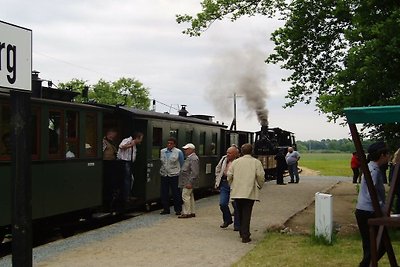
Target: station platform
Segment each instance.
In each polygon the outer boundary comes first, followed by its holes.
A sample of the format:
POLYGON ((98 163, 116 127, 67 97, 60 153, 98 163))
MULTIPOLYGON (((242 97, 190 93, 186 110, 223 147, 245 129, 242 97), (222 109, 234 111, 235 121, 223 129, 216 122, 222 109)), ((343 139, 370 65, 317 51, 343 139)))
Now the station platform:
MULTIPOLYGON (((241 242, 238 232, 233 231, 233 224, 223 230, 218 226, 223 222, 219 206, 219 195, 214 195, 196 201, 196 217, 188 219, 178 219, 171 206, 171 215, 160 215, 158 210, 141 215, 115 224, 60 240, 35 248, 33 252, 33 260, 34 266, 76 266, 163 266, 231 266, 252 249, 259 241, 268 236, 267 229, 281 227, 287 220, 313 203, 315 192, 325 192, 341 181, 350 182, 350 177, 306 176, 301 176, 298 184, 277 185, 275 181, 267 182, 262 189, 260 195, 260 202, 256 202, 253 209, 251 224, 251 242, 245 244, 241 242)), ((0 259, 0 266, 11 266, 11 255, 0 259)))

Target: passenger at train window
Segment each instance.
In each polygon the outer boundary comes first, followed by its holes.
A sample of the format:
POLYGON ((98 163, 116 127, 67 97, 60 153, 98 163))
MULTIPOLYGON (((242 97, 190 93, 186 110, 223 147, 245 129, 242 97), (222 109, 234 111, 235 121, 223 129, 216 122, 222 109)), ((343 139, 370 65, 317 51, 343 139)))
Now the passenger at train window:
POLYGON ((69 144, 67 142, 66 144, 66 150, 67 150, 66 154, 66 158, 69 159, 75 158, 75 153, 71 151, 71 148, 69 144))
POLYGON ((182 147, 186 156, 186 158, 180 172, 179 179, 179 187, 182 188, 182 193, 183 207, 182 214, 177 218, 190 218, 195 217, 195 203, 194 196, 193 192, 194 188, 198 188, 199 184, 199 159, 195 152, 195 147, 191 142, 182 147))
POLYGON ((119 145, 119 148, 117 154, 117 158, 123 162, 123 178, 122 195, 123 199, 126 203, 134 199, 130 197, 134 180, 133 168, 133 164, 136 159, 136 154, 137 150, 136 146, 142 142, 144 134, 140 132, 135 132, 133 135, 127 138, 123 139, 119 145))
POLYGON ((117 135, 117 132, 114 128, 107 130, 106 134, 103 139, 103 160, 116 160, 117 154, 118 151, 114 142, 117 135))
POLYGON ((116 129, 112 128, 107 130, 105 135, 103 138, 103 173, 104 177, 103 194, 104 198, 103 199, 104 206, 110 210, 106 211, 114 211, 117 207, 117 203, 120 199, 120 188, 121 180, 119 171, 118 166, 116 161, 117 157, 117 147, 115 143, 117 135, 116 129))
POLYGON ((2 137, 2 147, 1 155, 10 155, 11 153, 11 144, 10 133, 6 132, 8 133, 4 133, 2 137))
POLYGON ((181 215, 182 209, 182 202, 181 193, 178 186, 179 175, 181 168, 184 163, 184 157, 183 153, 180 149, 176 148, 177 141, 175 137, 171 137, 167 139, 167 144, 166 148, 161 149, 160 154, 161 168, 160 166, 161 184, 161 201, 163 206, 163 210, 161 211, 160 215, 170 214, 170 207, 169 203, 170 189, 172 194, 174 206, 174 210, 176 215, 181 215))

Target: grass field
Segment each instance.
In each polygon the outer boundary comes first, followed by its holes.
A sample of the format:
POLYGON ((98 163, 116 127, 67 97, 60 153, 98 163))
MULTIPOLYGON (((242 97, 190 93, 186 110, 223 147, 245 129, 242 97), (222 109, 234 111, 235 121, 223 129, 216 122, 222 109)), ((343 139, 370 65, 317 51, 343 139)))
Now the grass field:
POLYGON ((299 162, 300 167, 305 167, 313 170, 320 171, 321 175, 332 176, 345 176, 352 177, 352 171, 350 167, 351 154, 343 153, 302 153, 301 158, 299 162))
MULTIPOLYGON (((275 267, 317 267, 321 266, 328 267, 334 267, 338 266, 345 267, 358 266, 362 253, 361 242, 357 235, 353 235, 339 238, 333 245, 324 245, 313 242, 310 236, 304 235, 291 235, 275 233, 267 233, 265 238, 252 250, 238 262, 232 265, 236 267, 268 266, 275 267)), ((393 237, 392 244, 397 257, 400 250, 400 242, 393 237)), ((386 254, 379 262, 379 266, 390 266, 387 256, 386 254)))

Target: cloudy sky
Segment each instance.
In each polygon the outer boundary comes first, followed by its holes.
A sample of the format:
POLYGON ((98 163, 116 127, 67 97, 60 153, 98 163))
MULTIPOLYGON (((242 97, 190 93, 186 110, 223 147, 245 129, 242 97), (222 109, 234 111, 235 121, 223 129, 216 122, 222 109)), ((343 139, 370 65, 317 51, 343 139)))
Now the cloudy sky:
POLYGON ((72 0, 68 1, 52 0, 23 1, 19 0, 2 0, 0 12, 0 20, 31 29, 33 37, 33 69, 39 71, 41 78, 51 80, 55 83, 63 82, 76 78, 87 80, 89 84, 94 84, 100 79, 114 81, 121 77, 129 77, 137 79, 150 89, 151 97, 157 100, 156 110, 162 112, 168 111, 173 112, 180 105, 185 104, 191 114, 215 115, 215 120, 230 125, 233 114, 233 93, 237 92, 237 127, 244 130, 259 130, 259 124, 255 111, 251 107, 255 101, 268 109, 268 121, 270 127, 278 127, 294 132, 298 140, 349 138, 348 129, 337 124, 328 123, 325 116, 319 115, 314 106, 301 104, 289 109, 282 109, 288 86, 280 80, 288 74, 277 66, 264 64, 264 60, 273 49, 273 44, 270 40, 270 33, 279 26, 281 22, 263 17, 244 18, 233 23, 228 20, 215 22, 201 37, 189 37, 181 33, 186 26, 175 23, 175 15, 184 13, 193 14, 200 10, 200 0, 122 0, 118 1, 104 0, 72 0), (254 92, 253 96, 249 98, 248 92, 254 92))

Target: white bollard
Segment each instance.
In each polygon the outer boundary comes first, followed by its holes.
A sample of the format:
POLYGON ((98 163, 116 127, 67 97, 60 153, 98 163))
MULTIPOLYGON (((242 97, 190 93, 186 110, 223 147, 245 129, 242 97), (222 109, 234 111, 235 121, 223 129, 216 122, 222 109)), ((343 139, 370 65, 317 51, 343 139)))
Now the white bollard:
POLYGON ((332 207, 333 199, 332 195, 323 193, 316 192, 315 197, 315 236, 321 236, 325 237, 330 244, 332 242, 333 220, 333 211, 332 207))

